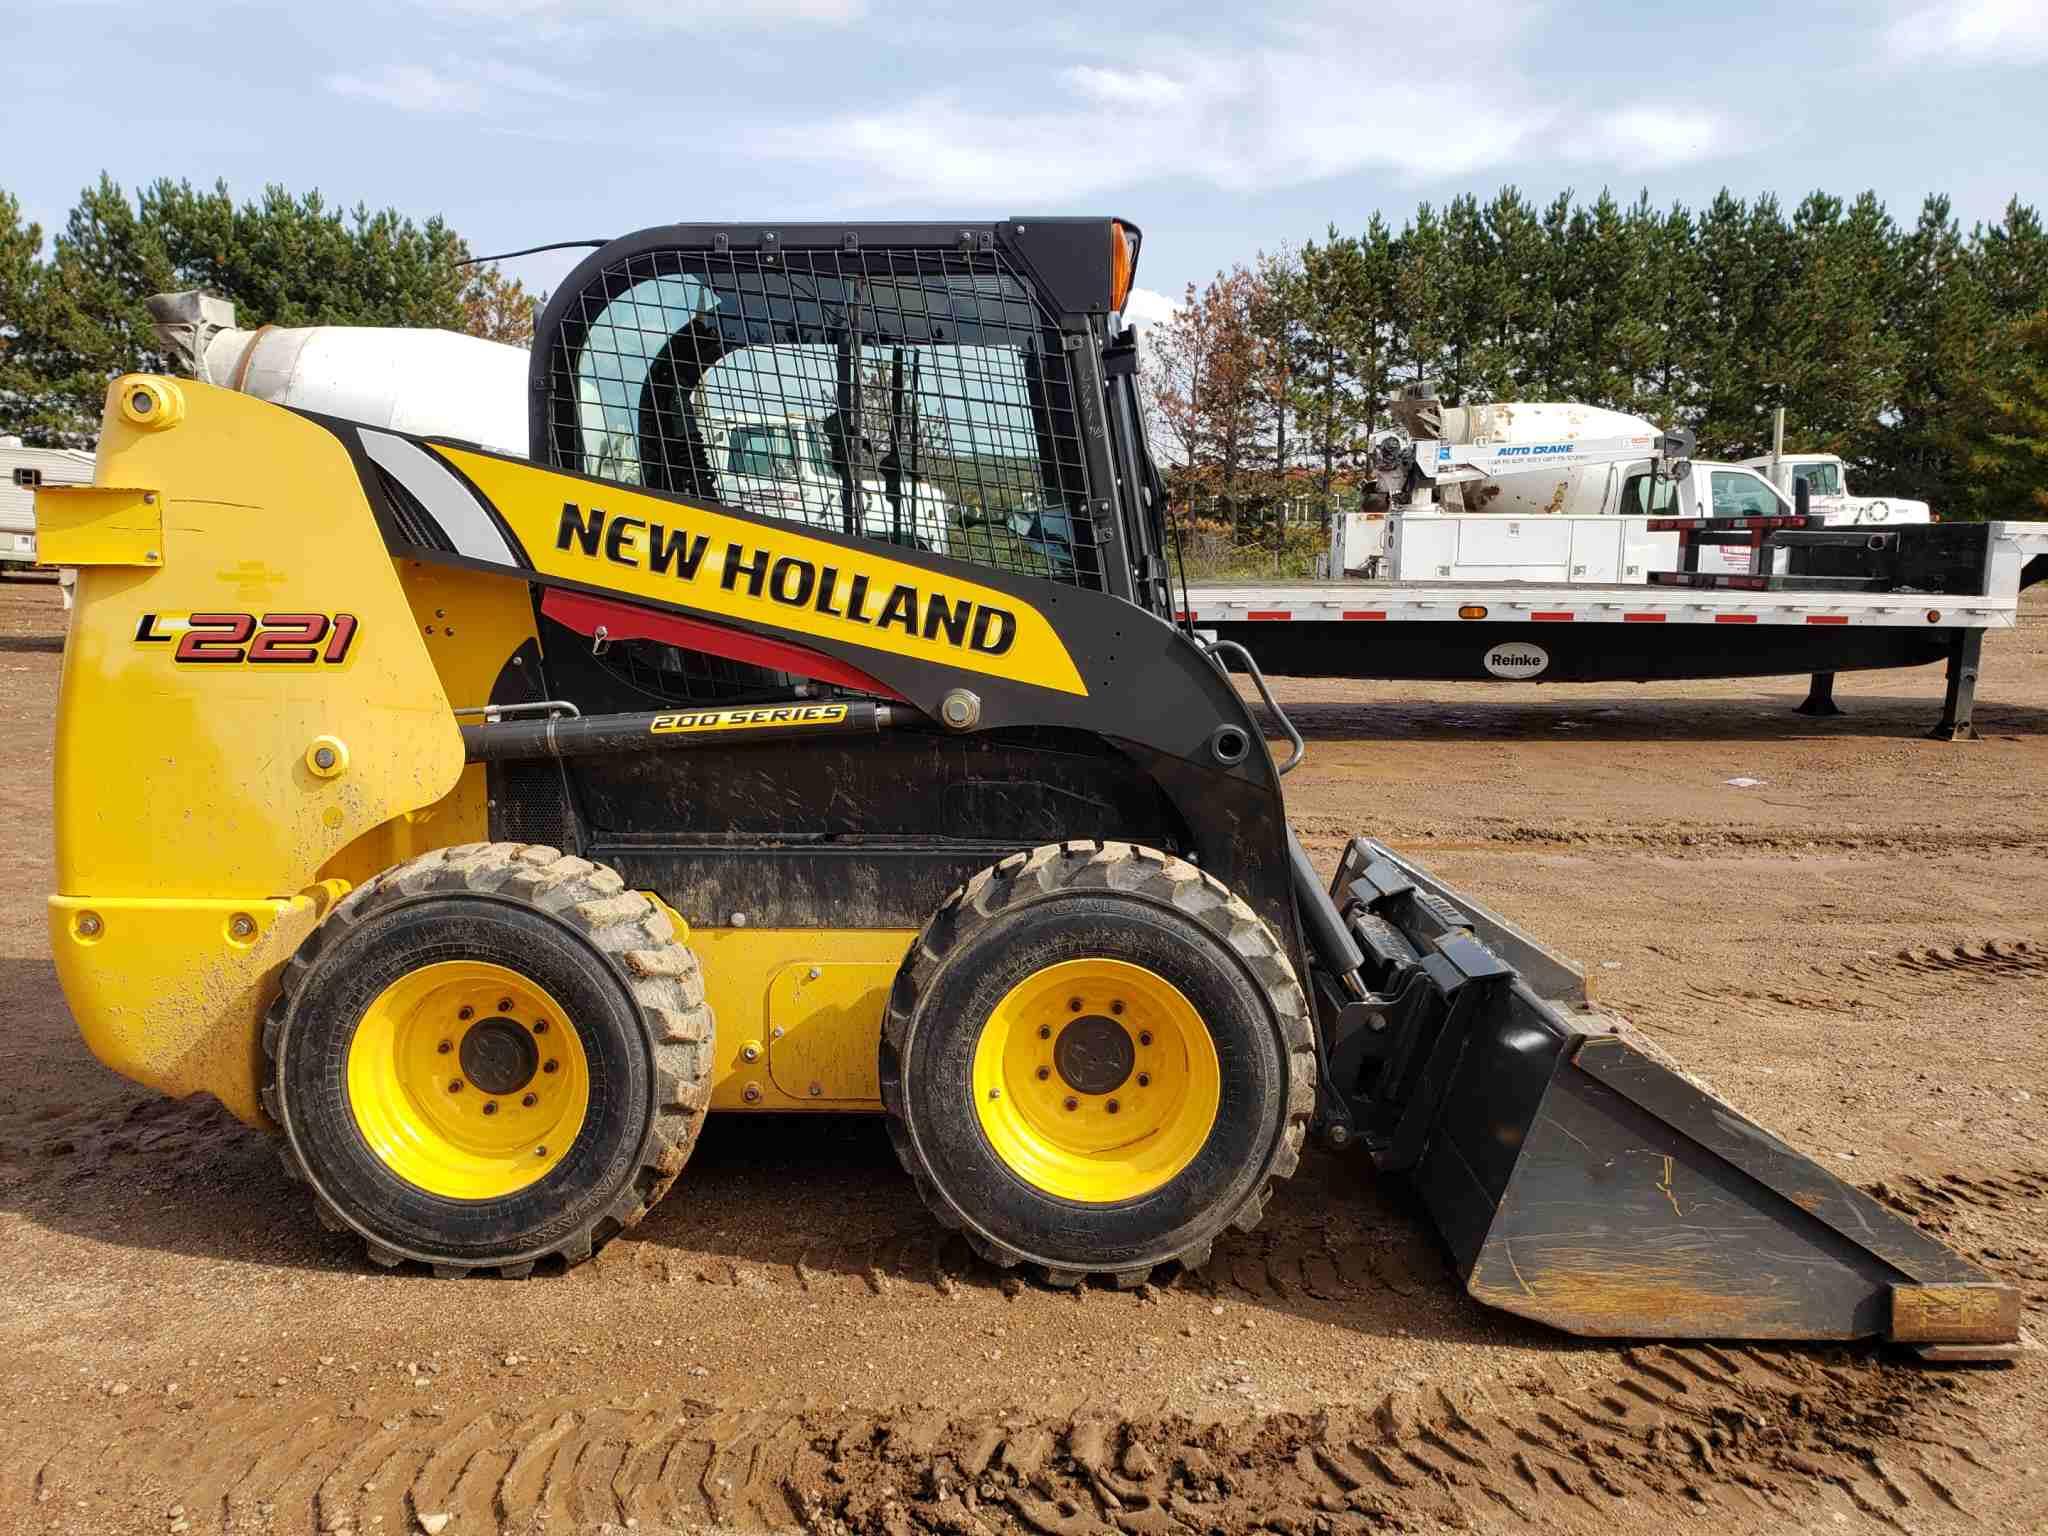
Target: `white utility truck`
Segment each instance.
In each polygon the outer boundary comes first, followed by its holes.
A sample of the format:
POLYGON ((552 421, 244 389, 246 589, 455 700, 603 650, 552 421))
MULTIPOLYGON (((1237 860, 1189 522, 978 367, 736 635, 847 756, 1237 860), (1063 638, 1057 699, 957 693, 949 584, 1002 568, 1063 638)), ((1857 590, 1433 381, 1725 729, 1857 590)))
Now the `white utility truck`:
POLYGON ((1758 471, 1788 498, 1794 497, 1796 484, 1803 482, 1808 487, 1812 512, 1834 526, 1892 526, 1929 523, 1933 519, 1928 503, 1908 497, 1857 495, 1848 486, 1846 465, 1838 455, 1821 453, 1796 453, 1760 457, 1743 461, 1743 466, 1758 471))

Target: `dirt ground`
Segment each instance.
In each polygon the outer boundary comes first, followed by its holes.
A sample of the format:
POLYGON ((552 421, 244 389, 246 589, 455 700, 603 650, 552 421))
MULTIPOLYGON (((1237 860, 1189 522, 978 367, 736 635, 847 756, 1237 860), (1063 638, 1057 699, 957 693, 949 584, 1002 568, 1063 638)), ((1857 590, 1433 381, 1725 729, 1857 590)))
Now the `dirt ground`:
MULTIPOLYGON (((374 1270, 351 1239, 323 1231, 266 1140, 206 1102, 160 1103, 95 1064, 79 1042, 46 957, 51 731, 62 619, 53 586, 0 583, 0 808, 14 856, 0 866, 0 990, 8 1051, 0 1082, 0 1532, 344 1531, 546 1532, 785 1529, 909 1533, 1459 1530, 2034 1531, 2048 1521, 2048 1401, 2039 1351, 2011 1366, 1930 1371, 1874 1348, 1605 1347, 1556 1337, 1469 1302, 1410 1203, 1348 1159, 1312 1154, 1256 1233, 1221 1244, 1209 1268, 1134 1292, 1038 1290, 981 1267, 922 1212, 875 1122, 715 1122, 669 1200, 587 1267, 516 1283, 374 1270)), ((1987 647, 1976 745, 1931 744, 1940 670, 1844 677, 1841 720, 1796 717, 1803 679, 1653 687, 1282 684, 1312 752, 1288 786, 1294 817, 1325 868, 1352 831, 1372 831, 1582 961, 1604 999, 1761 1120, 2022 1288, 2031 1332, 2048 1328, 2048 601, 1987 647)))

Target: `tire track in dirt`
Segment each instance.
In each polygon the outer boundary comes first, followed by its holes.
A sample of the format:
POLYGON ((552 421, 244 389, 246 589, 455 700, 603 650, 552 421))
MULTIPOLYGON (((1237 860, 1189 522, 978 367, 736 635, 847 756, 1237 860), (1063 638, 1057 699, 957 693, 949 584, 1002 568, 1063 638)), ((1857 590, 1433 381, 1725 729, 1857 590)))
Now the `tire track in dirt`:
MULTIPOLYGON (((1372 834, 1398 851, 1422 859, 1446 852, 1612 851, 1679 856, 1710 854, 1827 853, 1887 857, 2048 851, 2048 835, 2021 827, 1908 826, 1752 828, 1662 819, 1654 822, 1531 823, 1511 818, 1479 815, 1453 823, 1424 822, 1372 827, 1372 834)), ((1336 856, 1361 829, 1346 818, 1294 813, 1290 819, 1308 851, 1336 856)))
POLYGON ((1804 972, 1822 985, 1816 988, 1793 986, 1755 987, 1690 983, 1657 994, 1657 1008, 1683 1015, 1701 1003, 1715 1012, 1765 1017, 1793 1010, 1844 1015, 1875 1007, 1915 1007, 1939 1000, 1959 985, 1988 988, 2014 984, 2035 985, 2048 978, 2048 942, 1984 940, 1946 948, 1914 947, 1887 953, 1872 951, 1854 959, 1808 966, 1804 972))
POLYGON ((686 1399, 551 1398, 523 1408, 500 1402, 442 1411, 393 1396, 345 1403, 319 1397, 230 1401, 181 1415, 156 1403, 115 1415, 81 1446, 44 1464, 38 1481, 7 1477, 0 1521, 24 1517, 38 1501, 121 1528, 124 1511, 178 1504, 194 1531, 398 1532, 445 1513, 465 1532, 707 1524, 743 1532, 805 1526, 855 1533, 1133 1533, 1359 1530, 1441 1523, 1474 1529, 1638 1530, 1684 1513, 1756 1530, 1831 1508, 1904 1531, 1946 1514, 1976 1515, 1974 1486, 1999 1454, 1948 1378, 1893 1364, 1875 1351, 1653 1345, 1620 1350, 1590 1384, 1560 1365, 1513 1382, 1421 1387, 1363 1406, 1214 1423, 1085 1411, 1068 1419, 958 1417, 919 1408, 882 1414, 730 1409, 686 1399))

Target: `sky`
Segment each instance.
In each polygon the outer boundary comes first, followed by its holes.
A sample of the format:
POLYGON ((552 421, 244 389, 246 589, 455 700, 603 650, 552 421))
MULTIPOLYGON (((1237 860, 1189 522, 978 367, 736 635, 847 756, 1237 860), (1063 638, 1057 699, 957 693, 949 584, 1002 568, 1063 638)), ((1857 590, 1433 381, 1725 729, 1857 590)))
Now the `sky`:
MULTIPOLYGON (((1907 222, 1930 190, 1948 194, 1964 223, 1995 219, 2010 197, 2048 204, 2048 0, 1850 0, 1668 7, 1617 0, 1359 4, 934 4, 876 0, 376 0, 261 6, 190 0, 162 7, 93 0, 13 0, 0 23, 12 64, 0 105, 0 183, 49 231, 102 170, 130 189, 164 175, 256 196, 267 183, 449 220, 480 254, 685 220, 963 218, 1109 212, 1137 222, 1147 234, 1133 316, 1156 318, 1186 286, 1258 251, 1362 225, 1376 209, 1398 226, 1418 204, 1515 185, 1539 203, 1564 190, 1701 205, 1724 186, 1742 196, 1874 190, 1907 222)), ((506 264, 531 284, 549 287, 578 259, 571 251, 506 264)))

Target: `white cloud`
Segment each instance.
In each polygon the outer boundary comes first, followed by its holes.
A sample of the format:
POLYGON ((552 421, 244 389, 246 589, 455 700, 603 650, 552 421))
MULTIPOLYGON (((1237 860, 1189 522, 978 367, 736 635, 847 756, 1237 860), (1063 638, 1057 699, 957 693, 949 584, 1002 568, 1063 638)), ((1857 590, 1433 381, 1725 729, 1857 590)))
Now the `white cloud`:
POLYGON ((2041 0, 1941 0, 1909 10, 1886 27, 1884 49, 1891 61, 1902 66, 2030 62, 2048 58, 2048 5, 2041 0))
POLYGON ((811 23, 840 25, 860 19, 868 10, 867 0, 414 0, 420 8, 441 13, 501 20, 509 17, 554 24, 626 24, 643 27, 684 28, 712 20, 725 25, 750 22, 757 24, 811 23))
POLYGON ((1076 66, 1062 72, 1061 78, 1077 95, 1108 106, 1164 107, 1185 99, 1188 90, 1182 83, 1162 74, 1146 70, 1131 71, 1093 66, 1076 66))
POLYGON ((1129 293, 1122 313, 1125 321, 1142 332, 1153 326, 1170 320, 1180 307, 1178 303, 1155 290, 1134 286, 1129 293))
POLYGON ((1459 79, 1472 86, 1447 94, 1444 81, 1386 70, 1383 45, 1391 25, 1363 29, 1353 14, 1265 13, 1225 36, 1136 40, 1125 48, 1143 67, 1076 61, 1053 74, 1058 90, 1005 101, 1000 94, 936 88, 817 118, 793 118, 749 141, 755 153, 809 164, 833 175, 838 196, 847 204, 946 203, 965 212, 1014 213, 1161 180, 1191 180, 1247 195, 1376 168, 1415 181, 1460 177, 1575 144, 1586 162, 1629 170, 1688 162, 1728 152, 1739 140, 1729 120, 1707 111, 1630 110, 1610 116, 1556 105, 1560 92, 1520 73, 1538 12, 1500 0, 1475 0, 1450 12, 1432 13, 1432 56, 1458 59, 1459 79))
POLYGON ((342 72, 328 76, 327 89, 341 96, 369 100, 404 111, 429 115, 462 115, 482 113, 515 98, 584 99, 586 91, 524 65, 487 60, 471 68, 452 66, 442 71, 424 64, 394 63, 372 77, 342 72))
POLYGON ((1741 147, 1734 125, 1725 117, 1693 109, 1649 106, 1625 109, 1596 120, 1577 158, 1613 162, 1627 169, 1662 168, 1710 158, 1741 147))

